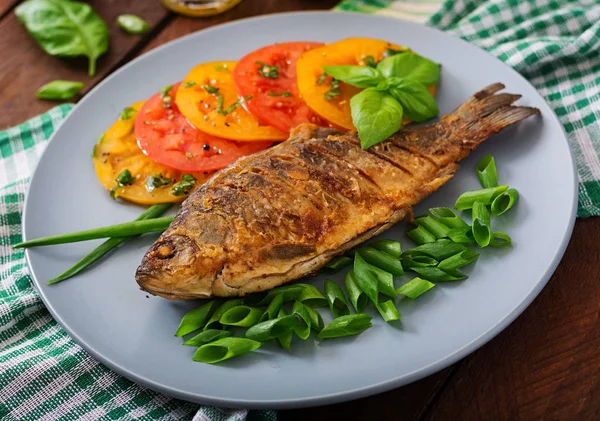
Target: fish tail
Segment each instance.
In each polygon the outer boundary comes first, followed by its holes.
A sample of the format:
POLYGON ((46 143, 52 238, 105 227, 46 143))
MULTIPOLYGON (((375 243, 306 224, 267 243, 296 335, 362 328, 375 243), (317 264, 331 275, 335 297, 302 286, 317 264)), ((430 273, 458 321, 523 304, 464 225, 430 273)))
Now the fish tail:
POLYGON ((495 83, 476 93, 450 115, 445 117, 441 121, 453 126, 460 133, 464 148, 473 149, 491 135, 498 132, 511 125, 529 117, 541 113, 537 108, 511 105, 516 101, 521 98, 521 94, 497 93, 505 87, 502 83, 495 83))

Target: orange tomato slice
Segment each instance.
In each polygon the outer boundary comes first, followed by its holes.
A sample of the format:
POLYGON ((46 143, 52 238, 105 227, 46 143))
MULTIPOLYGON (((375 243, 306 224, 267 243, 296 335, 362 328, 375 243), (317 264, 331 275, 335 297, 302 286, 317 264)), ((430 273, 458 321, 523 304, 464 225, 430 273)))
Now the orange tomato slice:
POLYGON ((287 134, 261 122, 246 110, 242 105, 238 105, 240 100, 233 78, 232 71, 237 63, 233 61, 203 63, 196 66, 188 74, 178 90, 176 97, 176 103, 182 113, 197 129, 215 136, 236 141, 279 141, 287 139, 287 134), (221 107, 219 108, 220 95, 222 99, 221 107))
POLYGON ((127 168, 134 178, 132 184, 121 187, 115 190, 115 196, 133 202, 147 205, 170 202, 175 203, 183 201, 188 195, 174 196, 171 191, 173 185, 179 181, 184 174, 192 174, 196 179, 195 188, 200 187, 213 173, 195 172, 191 173, 177 170, 155 162, 143 153, 138 146, 134 130, 137 114, 145 102, 141 101, 129 107, 128 119, 119 118, 107 131, 95 146, 93 156, 94 164, 97 176, 102 185, 109 191, 118 186, 116 178, 127 168), (168 185, 157 187, 147 187, 147 181, 149 177, 160 173, 164 179, 172 180, 168 185))
MULTIPOLYGON (((350 98, 362 90, 340 82, 340 95, 328 101, 325 97, 325 93, 330 89, 331 77, 326 78, 323 82, 321 77, 324 73, 323 66, 346 65, 366 65, 364 57, 371 56, 377 62, 384 58, 385 52, 389 49, 401 49, 402 47, 383 40, 367 38, 349 38, 321 47, 310 50, 301 55, 297 62, 298 87, 300 95, 312 110, 325 119, 337 126, 350 130, 355 130, 352 120, 350 106, 350 98), (322 83, 317 82, 321 79, 322 83)), ((429 87, 430 93, 435 94, 435 86, 429 87)), ((405 118, 404 123, 411 122, 405 118)))

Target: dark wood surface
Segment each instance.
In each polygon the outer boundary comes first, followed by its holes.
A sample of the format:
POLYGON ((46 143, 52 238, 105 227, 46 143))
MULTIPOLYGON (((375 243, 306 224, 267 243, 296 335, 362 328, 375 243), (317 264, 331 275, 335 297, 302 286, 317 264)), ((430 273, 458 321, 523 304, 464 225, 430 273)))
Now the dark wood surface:
MULTIPOLYGON (((426 420, 430 421, 485 420, 600 420, 600 219, 577 220, 574 233, 564 258, 548 285, 534 302, 512 325, 482 348, 451 367, 412 384, 383 394, 337 405, 297 410, 280 411, 278 419, 286 421, 315 420, 426 420)), ((14 0, 0 0, 0 47, 4 58, 0 63, 0 129, 17 124, 57 104, 38 100, 33 95, 40 85, 55 79, 82 80, 87 91, 117 68, 138 55, 161 44, 198 30, 220 23, 250 16, 294 10, 329 9, 337 0, 245 0, 234 9, 213 18, 191 19, 167 13, 156 0, 134 1, 110 0, 93 0, 89 2, 111 27, 111 49, 99 62, 96 77, 87 77, 85 60, 67 60, 50 57, 43 53, 18 22, 13 12, 14 0), (145 17, 153 29, 145 36, 133 36, 122 33, 115 25, 115 17, 123 13, 132 13, 145 17)))

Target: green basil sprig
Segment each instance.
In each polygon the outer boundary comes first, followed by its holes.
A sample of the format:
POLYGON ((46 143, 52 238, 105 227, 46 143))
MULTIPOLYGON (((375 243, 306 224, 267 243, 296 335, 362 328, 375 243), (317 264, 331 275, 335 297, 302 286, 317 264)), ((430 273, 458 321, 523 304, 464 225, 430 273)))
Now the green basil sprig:
POLYGON ((78 94, 85 85, 81 82, 70 81, 62 80, 54 80, 44 85, 37 91, 36 96, 41 99, 48 100, 67 100, 72 98, 78 94))
POLYGON ((386 58, 379 62, 375 68, 371 66, 324 66, 327 75, 350 85, 365 89, 351 98, 350 102, 353 124, 357 129, 363 150, 384 141, 401 128, 403 115, 416 122, 421 122, 436 116, 439 112, 436 101, 426 87, 438 83, 440 76, 440 66, 432 61, 416 54, 411 53, 394 55, 386 58))
POLYGON ((50 55, 62 57, 87 56, 89 60, 88 74, 94 77, 96 70, 96 60, 107 51, 109 43, 109 33, 107 25, 93 10, 91 6, 83 2, 51 0, 27 0, 18 6, 15 10, 17 17, 25 26, 27 30, 36 40, 41 47, 50 55))

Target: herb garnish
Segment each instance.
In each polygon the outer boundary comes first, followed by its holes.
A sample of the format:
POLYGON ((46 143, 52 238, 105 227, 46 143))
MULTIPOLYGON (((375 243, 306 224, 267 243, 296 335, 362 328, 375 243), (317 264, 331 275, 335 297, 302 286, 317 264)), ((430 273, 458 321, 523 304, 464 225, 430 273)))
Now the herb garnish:
POLYGON ((124 186, 132 184, 135 180, 136 179, 132 175, 128 169, 124 169, 116 178, 115 181, 117 182, 117 186, 114 187, 110 192, 110 197, 115 200, 115 195, 118 189, 124 186))
POLYGON ((174 196, 178 196, 188 194, 191 190, 195 186, 196 178, 190 174, 184 174, 179 182, 172 187, 171 192, 174 196))
POLYGON ((125 31, 131 34, 142 34, 148 31, 150 28, 149 24, 143 19, 138 16, 131 14, 125 14, 117 17, 117 22, 120 27, 125 31))
POLYGON ((157 188, 170 184, 175 180, 171 178, 167 178, 162 175, 162 173, 158 173, 160 174, 155 174, 148 177, 147 176, 146 183, 146 188, 148 192, 150 192, 157 188))
POLYGON ((259 66, 258 71, 261 76, 265 78, 277 79, 279 75, 279 70, 277 66, 274 66, 266 64, 260 61, 256 61, 256 64, 259 66))
POLYGON ((286 97, 290 97, 293 95, 290 93, 291 92, 285 91, 281 93, 272 92, 268 92, 267 95, 268 96, 275 96, 273 97, 281 96, 286 97))
POLYGON ((188 81, 183 84, 183 88, 188 88, 196 85, 196 82, 194 81, 188 81))
POLYGON ((322 73, 317 80, 317 85, 321 85, 326 81, 327 75, 326 73, 322 73))
POLYGON ((219 88, 206 84, 202 86, 207 92, 217 97, 217 106, 216 108, 218 113, 225 116, 231 113, 241 105, 247 100, 251 99, 252 97, 251 95, 242 97, 237 101, 225 109, 223 109, 224 97, 219 91, 219 88))
POLYGON ((120 117, 121 120, 127 120, 131 118, 136 111, 134 108, 130 107, 126 107, 121 114, 120 117))
POLYGON ((215 70, 219 71, 223 71, 228 72, 229 70, 227 64, 222 64, 215 66, 215 70))
POLYGON ((376 68, 377 67, 377 63, 374 58, 374 57, 369 55, 364 57, 364 61, 367 66, 372 68, 376 68))
POLYGON ((330 89, 324 93, 324 96, 326 100, 330 101, 337 97, 341 95, 341 91, 339 87, 340 85, 340 81, 334 78, 331 82, 330 87, 330 89))

